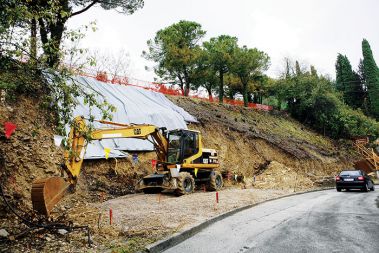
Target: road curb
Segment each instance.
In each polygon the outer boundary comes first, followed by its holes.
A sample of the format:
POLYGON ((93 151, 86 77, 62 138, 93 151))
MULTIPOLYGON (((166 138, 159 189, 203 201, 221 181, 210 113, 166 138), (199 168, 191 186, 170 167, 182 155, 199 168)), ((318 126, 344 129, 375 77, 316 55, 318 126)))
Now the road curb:
POLYGON ((271 199, 266 200, 258 203, 252 204, 235 209, 227 212, 215 217, 211 218, 200 224, 178 233, 173 234, 171 237, 161 240, 149 245, 145 248, 145 252, 154 253, 159 253, 172 247, 176 245, 198 233, 207 227, 225 218, 233 215, 237 213, 264 203, 288 197, 309 193, 314 192, 327 190, 334 189, 334 187, 328 187, 326 188, 313 190, 304 192, 300 192, 278 197, 271 199))

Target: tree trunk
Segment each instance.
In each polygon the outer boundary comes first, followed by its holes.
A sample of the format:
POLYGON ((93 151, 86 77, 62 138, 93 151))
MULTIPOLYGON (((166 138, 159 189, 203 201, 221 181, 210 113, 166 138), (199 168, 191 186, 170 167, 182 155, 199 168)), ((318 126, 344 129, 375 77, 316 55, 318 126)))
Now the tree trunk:
POLYGON ((184 87, 183 79, 181 75, 179 74, 177 74, 178 78, 180 82, 180 84, 179 85, 183 96, 185 96, 184 87))
POLYGON ((63 34, 65 28, 65 24, 68 18, 67 16, 62 16, 62 13, 70 13, 69 0, 60 0, 60 7, 56 11, 56 16, 52 19, 45 19, 41 18, 39 19, 40 33, 41 39, 43 46, 43 50, 46 57, 46 62, 48 66, 52 68, 56 68, 59 64, 60 58, 60 47, 63 34))
POLYGON ((243 94, 244 106, 247 107, 248 107, 248 98, 247 85, 248 87, 247 81, 245 84, 243 81, 243 94))
POLYGON ((30 63, 34 65, 36 64, 37 54, 37 22, 35 18, 32 18, 31 21, 31 28, 30 45, 30 60, 29 58, 30 63))
POLYGON ((212 102, 213 102, 213 98, 211 89, 207 89, 208 94, 209 98, 209 101, 212 102))
POLYGON ((220 70, 219 73, 219 103, 222 104, 223 104, 224 92, 224 76, 223 76, 224 74, 222 70, 220 70))
POLYGON ((59 65, 60 57, 60 45, 64 30, 64 23, 63 21, 59 21, 55 24, 51 24, 50 27, 51 35, 49 47, 49 51, 47 63, 49 67, 54 68, 58 66, 59 65))
POLYGON ((253 103, 257 103, 255 104, 259 103, 259 99, 258 94, 256 91, 254 94, 253 103))
POLYGON ((187 71, 184 67, 184 77, 185 83, 184 92, 184 96, 188 96, 189 95, 190 85, 190 79, 187 71))

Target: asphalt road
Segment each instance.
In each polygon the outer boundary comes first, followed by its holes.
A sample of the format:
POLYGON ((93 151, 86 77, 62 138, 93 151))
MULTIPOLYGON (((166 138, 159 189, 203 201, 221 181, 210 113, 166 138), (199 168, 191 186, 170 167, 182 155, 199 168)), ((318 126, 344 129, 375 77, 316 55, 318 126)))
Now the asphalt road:
POLYGON ((232 253, 259 252, 338 252, 379 252, 379 186, 374 192, 338 192, 331 190, 316 192, 293 196, 265 203, 241 212, 215 223, 194 236, 167 250, 166 253, 187 252, 201 253, 224 252, 232 253))

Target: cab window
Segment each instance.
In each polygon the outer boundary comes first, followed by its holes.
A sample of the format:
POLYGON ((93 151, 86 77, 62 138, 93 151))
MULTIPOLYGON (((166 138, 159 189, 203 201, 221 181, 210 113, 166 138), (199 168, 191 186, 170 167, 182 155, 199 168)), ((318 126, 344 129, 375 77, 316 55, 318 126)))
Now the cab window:
POLYGON ((187 158, 196 154, 197 154, 198 150, 198 134, 194 132, 188 132, 183 136, 184 138, 184 158, 187 158))

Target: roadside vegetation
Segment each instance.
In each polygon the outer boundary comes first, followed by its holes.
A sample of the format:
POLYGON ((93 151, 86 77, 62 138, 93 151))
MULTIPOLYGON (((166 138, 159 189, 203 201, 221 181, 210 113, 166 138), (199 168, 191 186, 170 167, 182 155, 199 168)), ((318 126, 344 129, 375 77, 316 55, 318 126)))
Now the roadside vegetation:
MULTIPOLYGON (((204 90, 212 101, 215 95, 220 104, 226 99, 242 99, 247 107, 249 102, 269 104, 278 110, 286 110, 296 119, 323 134, 335 138, 348 138, 365 135, 374 138, 379 137, 379 126, 376 120, 379 116, 379 105, 377 100, 379 89, 379 72, 368 41, 364 39, 362 43, 363 58, 355 72, 346 56, 338 54, 336 64, 336 80, 318 73, 314 66, 304 66, 300 62, 285 59, 285 66, 280 77, 271 78, 264 73, 270 66, 269 52, 238 44, 238 38, 231 35, 223 34, 205 41, 206 32, 199 23, 183 20, 158 31, 155 36, 147 42, 147 50, 142 53, 144 57, 157 63, 153 69, 162 82, 180 87, 183 95, 188 97, 190 90, 204 90)), ((9 99, 21 93, 42 95, 45 106, 54 110, 58 130, 64 130, 63 126, 70 121, 70 114, 77 96, 85 96, 89 105, 102 109, 104 118, 111 118, 111 111, 116 109, 96 95, 82 89, 77 84, 68 85, 67 82, 73 74, 80 73, 82 67, 101 65, 101 58, 79 47, 78 43, 89 29, 96 30, 95 24, 87 25, 83 24, 83 28, 75 31, 67 30, 66 24, 69 19, 85 12, 94 6, 100 5, 104 9, 114 9, 125 14, 131 14, 143 7, 143 0, 113 1, 70 1, 72 0, 34 2, 9 0, 0 3, 0 66, 1 70, 0 87, 9 99), (74 58, 79 59, 80 64, 75 66, 75 73, 66 61, 74 58)), ((113 70, 109 70, 110 75, 117 76, 118 69, 124 69, 119 64, 113 70)), ((120 59, 116 62, 128 62, 120 59)))
POLYGON ((246 107, 249 102, 270 104, 278 110, 286 110, 296 119, 325 135, 335 138, 350 138, 356 136, 370 136, 374 138, 379 137, 378 110, 379 72, 371 51, 368 41, 364 39, 362 43, 363 58, 360 62, 358 71, 354 71, 347 57, 338 53, 336 64, 336 80, 332 80, 330 77, 318 74, 314 66, 304 66, 297 61, 285 60, 285 65, 281 75, 277 78, 268 77, 265 73, 269 66, 270 62, 269 54, 258 49, 238 45, 238 38, 228 35, 222 35, 203 41, 206 34, 199 23, 188 21, 180 21, 157 32, 155 37, 147 42, 148 50, 142 54, 148 59, 156 62, 155 73, 164 81, 181 88, 183 96, 188 96, 190 90, 206 90, 211 101, 214 94, 218 95, 218 103, 223 103, 225 97, 231 99, 241 96, 246 107))

